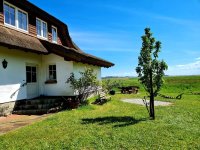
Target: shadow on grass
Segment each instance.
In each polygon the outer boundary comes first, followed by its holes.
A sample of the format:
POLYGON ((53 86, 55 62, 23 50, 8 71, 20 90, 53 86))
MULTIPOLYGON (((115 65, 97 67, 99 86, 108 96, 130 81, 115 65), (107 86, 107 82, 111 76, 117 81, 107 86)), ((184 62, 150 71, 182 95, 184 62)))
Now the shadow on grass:
POLYGON ((114 127, 123 127, 133 125, 138 123, 142 121, 146 121, 147 120, 146 118, 140 119, 136 119, 132 117, 128 116, 120 117, 116 117, 112 116, 110 117, 106 117, 92 118, 88 118, 82 119, 82 124, 91 124, 98 123, 100 125, 111 124, 115 124, 114 127))

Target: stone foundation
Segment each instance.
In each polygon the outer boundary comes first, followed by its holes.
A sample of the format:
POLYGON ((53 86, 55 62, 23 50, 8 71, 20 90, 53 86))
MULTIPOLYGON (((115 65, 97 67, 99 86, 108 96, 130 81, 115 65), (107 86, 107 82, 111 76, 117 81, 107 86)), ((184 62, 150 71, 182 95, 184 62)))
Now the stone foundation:
POLYGON ((2 116, 6 116, 12 114, 12 112, 15 106, 15 102, 10 102, 6 103, 0 104, 0 118, 2 116))

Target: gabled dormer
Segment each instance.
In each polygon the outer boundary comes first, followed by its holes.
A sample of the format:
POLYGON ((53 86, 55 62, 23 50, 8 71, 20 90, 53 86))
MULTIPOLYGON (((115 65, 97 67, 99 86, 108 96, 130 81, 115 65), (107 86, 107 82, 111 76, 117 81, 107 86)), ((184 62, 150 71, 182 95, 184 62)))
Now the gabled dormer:
POLYGON ((14 0, 3 0, 0 4, 0 24, 1 24, 9 28, 11 28, 20 32, 23 32, 32 36, 58 44, 66 46, 72 48, 74 48, 73 44, 69 36, 68 30, 66 25, 62 22, 29 2, 26 0, 22 0, 18 1, 14 0))

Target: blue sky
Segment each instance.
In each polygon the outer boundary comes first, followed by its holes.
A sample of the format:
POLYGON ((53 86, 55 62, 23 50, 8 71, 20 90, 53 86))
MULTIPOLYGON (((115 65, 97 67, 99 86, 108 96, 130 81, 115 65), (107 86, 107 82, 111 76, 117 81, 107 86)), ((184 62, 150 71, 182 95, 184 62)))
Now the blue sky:
POLYGON ((195 75, 200 74, 200 0, 50 0, 46 1, 36 0, 28 0, 31 2, 59 19, 68 25, 69 31, 72 38, 77 45, 86 52, 108 60, 116 64, 114 67, 107 69, 102 69, 102 76, 136 76, 135 68, 136 68, 141 47, 141 37, 144 33, 144 28, 150 27, 156 40, 162 41, 162 50, 159 57, 160 59, 164 59, 168 64, 169 68, 166 74, 171 75, 195 75))

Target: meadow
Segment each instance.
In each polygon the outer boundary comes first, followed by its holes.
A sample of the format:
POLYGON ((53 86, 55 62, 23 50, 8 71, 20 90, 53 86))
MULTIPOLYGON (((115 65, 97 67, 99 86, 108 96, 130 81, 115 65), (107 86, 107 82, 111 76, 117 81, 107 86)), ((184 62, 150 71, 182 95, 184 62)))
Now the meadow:
MULTIPOLYGON (((122 82, 124 86, 133 85, 138 85, 140 88, 139 94, 117 94, 112 97, 111 101, 101 106, 93 105, 83 106, 75 110, 64 111, 52 115, 44 120, 0 136, 0 149, 5 150, 14 149, 82 149, 96 149, 102 150, 113 149, 171 149, 200 149, 200 95, 192 94, 200 92, 200 76, 182 76, 180 77, 165 77, 165 84, 160 92, 160 93, 174 96, 185 92, 181 100, 173 99, 167 99, 160 97, 155 98, 158 100, 165 101, 169 101, 174 104, 170 106, 158 106, 155 108, 156 118, 155 120, 150 120, 145 107, 140 105, 125 103, 121 101, 121 99, 128 98, 142 98, 146 93, 136 78, 116 78, 111 80, 118 80, 122 82)), ((94 97, 90 101, 94 101, 94 97)))

